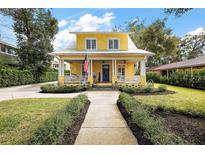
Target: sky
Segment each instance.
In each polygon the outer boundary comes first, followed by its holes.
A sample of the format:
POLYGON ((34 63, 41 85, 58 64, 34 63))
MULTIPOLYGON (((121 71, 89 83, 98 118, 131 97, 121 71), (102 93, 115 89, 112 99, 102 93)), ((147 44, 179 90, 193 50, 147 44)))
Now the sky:
MULTIPOLYGON (((70 8, 66 9, 51 9, 52 14, 58 21, 59 31, 55 38, 54 47, 57 51, 68 47, 70 42, 75 36, 69 33, 71 31, 111 31, 114 26, 120 26, 125 27, 126 23, 127 22, 131 21, 137 17, 140 19, 145 21, 145 25, 148 25, 158 19, 162 19, 168 17, 166 24, 166 26, 172 29, 172 34, 181 37, 188 33, 197 31, 201 28, 205 28, 205 9, 194 9, 190 11, 178 18, 174 17, 173 15, 169 16, 165 14, 163 8, 157 9, 142 9, 137 8, 129 9, 130 8, 123 9, 119 9, 91 8, 85 9, 87 8, 77 9, 70 8)), ((15 36, 12 30, 12 20, 7 17, 0 16, 0 33, 2 39, 15 44, 15 36)))

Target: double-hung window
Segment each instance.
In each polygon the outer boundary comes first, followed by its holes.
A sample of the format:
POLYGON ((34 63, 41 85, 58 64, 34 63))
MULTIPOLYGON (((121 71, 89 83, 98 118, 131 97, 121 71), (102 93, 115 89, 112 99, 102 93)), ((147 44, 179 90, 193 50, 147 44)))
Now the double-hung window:
POLYGON ((117 39, 109 39, 108 42, 108 49, 112 50, 116 50, 119 49, 119 40, 117 39))
POLYGON ((86 50, 96 50, 97 48, 97 43, 96 39, 86 39, 86 50))
POLYGON ((125 64, 118 64, 118 79, 121 81, 125 81, 125 64))

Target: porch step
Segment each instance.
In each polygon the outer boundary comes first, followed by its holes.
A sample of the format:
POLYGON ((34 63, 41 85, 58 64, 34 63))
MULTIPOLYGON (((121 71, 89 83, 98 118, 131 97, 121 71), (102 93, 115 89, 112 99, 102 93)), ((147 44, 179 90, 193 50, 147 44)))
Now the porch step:
POLYGON ((101 84, 94 84, 91 90, 97 90, 98 91, 103 90, 101 91, 106 90, 106 91, 109 90, 113 90, 112 84, 106 84, 108 83, 104 84, 100 83, 101 84))

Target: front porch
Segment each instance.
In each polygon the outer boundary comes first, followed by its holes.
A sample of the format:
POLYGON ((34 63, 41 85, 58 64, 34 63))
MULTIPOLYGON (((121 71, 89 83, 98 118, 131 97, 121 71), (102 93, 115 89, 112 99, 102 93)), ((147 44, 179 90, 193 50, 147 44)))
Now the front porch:
POLYGON ((60 60, 59 67, 59 76, 58 80, 59 84, 63 85, 64 84, 88 84, 92 86, 93 85, 107 84, 111 85, 120 84, 136 84, 145 85, 146 83, 145 59, 136 59, 138 60, 128 59, 124 60, 118 59, 88 59, 89 63, 88 69, 88 73, 83 72, 84 64, 84 59, 78 59, 76 60, 63 58, 65 59, 58 59, 60 60), (70 74, 64 74, 64 64, 63 66, 64 61, 66 61, 70 63, 70 74))

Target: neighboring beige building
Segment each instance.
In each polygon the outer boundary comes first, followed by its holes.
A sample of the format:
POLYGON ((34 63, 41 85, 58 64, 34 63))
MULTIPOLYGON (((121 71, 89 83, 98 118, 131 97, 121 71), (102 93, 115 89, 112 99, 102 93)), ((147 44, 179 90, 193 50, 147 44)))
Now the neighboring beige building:
POLYGON ((10 65, 14 66, 19 64, 18 57, 19 56, 17 56, 15 51, 17 48, 16 46, 7 42, 0 40, 0 64, 5 65, 10 65))

